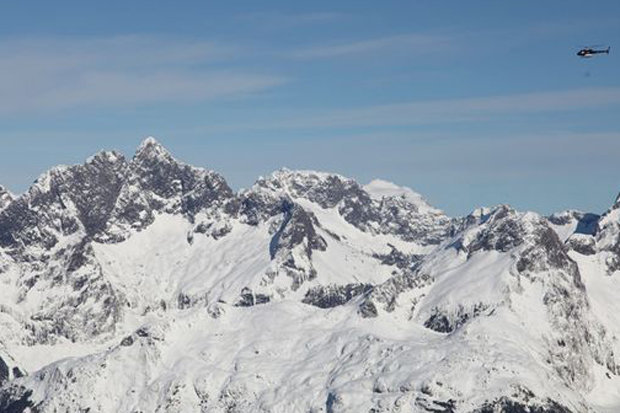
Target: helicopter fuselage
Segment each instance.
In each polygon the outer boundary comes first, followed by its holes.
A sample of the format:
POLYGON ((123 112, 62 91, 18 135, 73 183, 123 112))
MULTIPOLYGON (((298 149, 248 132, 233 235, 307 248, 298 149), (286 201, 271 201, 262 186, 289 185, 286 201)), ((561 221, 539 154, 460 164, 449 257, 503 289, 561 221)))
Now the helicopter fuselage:
POLYGON ((577 55, 583 58, 588 58, 592 57, 596 54, 609 54, 609 52, 610 48, 605 49, 601 50, 597 50, 590 48, 585 48, 580 50, 577 53, 577 55))

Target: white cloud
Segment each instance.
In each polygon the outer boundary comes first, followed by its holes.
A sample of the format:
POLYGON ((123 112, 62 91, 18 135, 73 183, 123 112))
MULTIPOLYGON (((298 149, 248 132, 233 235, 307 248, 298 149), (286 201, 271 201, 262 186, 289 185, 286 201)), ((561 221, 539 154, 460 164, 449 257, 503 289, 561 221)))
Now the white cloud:
POLYGON ((195 101, 241 95, 259 92, 283 83, 285 79, 279 76, 240 72, 220 67, 241 53, 238 49, 211 42, 193 41, 176 38, 171 39, 149 36, 117 36, 105 38, 90 38, 16 39, 0 42, 0 115, 7 115, 59 109, 84 105, 148 104, 165 101, 195 101))

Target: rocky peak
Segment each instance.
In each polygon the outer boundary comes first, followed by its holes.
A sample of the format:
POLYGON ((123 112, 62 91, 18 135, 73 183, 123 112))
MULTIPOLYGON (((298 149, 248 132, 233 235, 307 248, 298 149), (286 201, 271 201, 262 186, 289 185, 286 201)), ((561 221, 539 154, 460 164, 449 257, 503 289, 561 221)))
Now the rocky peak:
POLYGON ((478 223, 471 224, 469 228, 465 228, 454 245, 468 252, 469 256, 481 251, 496 251, 504 253, 510 252, 521 258, 517 263, 517 271, 546 271, 550 269, 570 269, 571 275, 575 277, 575 284, 582 286, 578 274, 573 274, 576 266, 567 255, 567 248, 546 219, 538 214, 530 212, 518 212, 506 205, 500 205, 478 219, 478 223))
POLYGON ((174 159, 170 153, 151 136, 141 143, 130 163, 130 175, 127 183, 134 186, 139 190, 146 190, 151 191, 163 198, 170 198, 177 195, 183 191, 182 184, 179 179, 180 171, 184 165, 174 159))
POLYGON ((121 241, 129 235, 131 229, 138 230, 145 228, 153 222, 157 213, 181 214, 191 218, 202 210, 219 208, 227 201, 234 197, 234 193, 222 176, 212 171, 191 166, 175 159, 165 148, 150 136, 142 142, 132 160, 128 163, 126 176, 116 201, 105 231, 97 239, 101 241, 121 241))
POLYGON ((173 156, 172 156, 168 150, 164 147, 153 137, 148 137, 143 140, 137 149, 133 159, 137 162, 144 161, 149 159, 154 160, 166 161, 170 162, 174 160, 173 156))
MULTIPOLYGON (((232 197, 232 191, 222 176, 214 172, 191 166, 176 160, 168 151, 153 138, 149 137, 141 143, 130 165, 131 173, 128 184, 135 185, 141 190, 149 191, 159 197, 166 199, 181 197, 193 192, 196 198, 210 198, 203 201, 232 197)), ((191 202, 186 208, 195 212, 205 205, 196 205, 191 202)))
POLYGON ((458 240, 457 244, 471 254, 479 250, 506 252, 523 243, 526 232, 522 221, 523 216, 508 205, 500 205, 490 210, 477 210, 464 219, 463 233, 458 240))
POLYGON ((486 221, 494 210, 493 208, 485 207, 479 207, 474 210, 464 217, 459 219, 457 223, 457 233, 475 225, 478 225, 486 221))
POLYGON ((370 198, 355 181, 337 174, 313 171, 292 171, 284 168, 274 172, 269 178, 260 178, 253 188, 260 191, 265 191, 277 196, 287 195, 294 199, 299 198, 306 199, 319 205, 323 208, 333 208, 345 198, 360 198, 366 203, 370 202, 370 198))
POLYGON ((451 221, 442 212, 432 207, 420 196, 409 188, 399 187, 385 181, 375 181, 369 186, 370 192, 355 181, 337 174, 312 171, 293 171, 283 169, 273 173, 269 178, 260 178, 251 190, 255 192, 264 193, 277 197, 285 196, 294 199, 304 199, 316 204, 322 208, 336 208, 341 216, 349 223, 361 230, 375 234, 393 234, 407 241, 414 241, 423 245, 440 243, 450 231, 451 221))
POLYGON ((4 209, 14 198, 12 194, 5 188, 1 185, 0 186, 0 210, 4 209))

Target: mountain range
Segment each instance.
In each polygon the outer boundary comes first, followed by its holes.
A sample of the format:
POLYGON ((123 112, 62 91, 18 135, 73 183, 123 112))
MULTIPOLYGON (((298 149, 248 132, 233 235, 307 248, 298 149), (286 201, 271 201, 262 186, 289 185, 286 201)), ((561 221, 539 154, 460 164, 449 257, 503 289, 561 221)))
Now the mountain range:
POLYGON ((449 217, 411 189, 377 179, 364 186, 338 174, 282 169, 257 180, 250 189, 234 191, 220 174, 178 161, 152 137, 144 140, 131 159, 116 151, 100 151, 80 165, 56 167, 43 174, 19 197, 0 186, 0 412, 325 412, 609 413, 620 412, 620 196, 603 215, 568 210, 548 216, 517 211, 507 205, 478 209, 463 217, 449 217))

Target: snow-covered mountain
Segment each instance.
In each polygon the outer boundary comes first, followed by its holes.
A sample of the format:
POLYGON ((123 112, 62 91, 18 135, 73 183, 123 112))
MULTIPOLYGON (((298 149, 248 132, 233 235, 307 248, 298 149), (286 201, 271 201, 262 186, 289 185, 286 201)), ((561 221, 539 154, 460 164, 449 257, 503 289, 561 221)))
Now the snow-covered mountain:
POLYGON ((151 137, 142 143, 131 160, 116 152, 99 152, 81 165, 57 167, 43 174, 24 195, 14 196, 0 186, 0 412, 534 412, 539 413, 620 412, 620 199, 602 216, 569 211, 547 217, 502 206, 480 209, 463 218, 449 218, 412 190, 378 179, 364 186, 337 174, 283 169, 257 181, 251 188, 235 193, 220 174, 181 163, 151 137))

